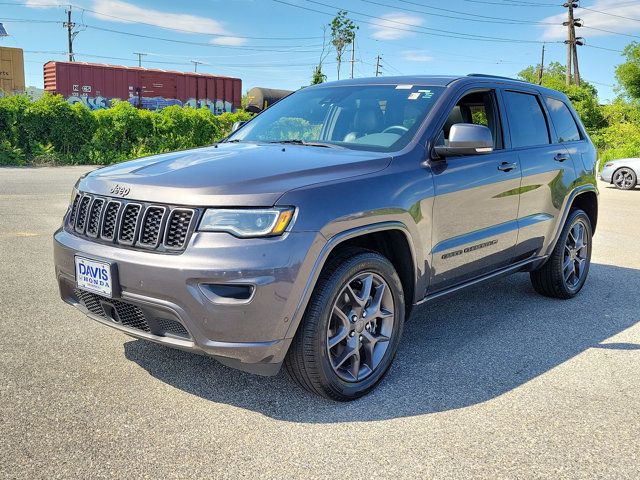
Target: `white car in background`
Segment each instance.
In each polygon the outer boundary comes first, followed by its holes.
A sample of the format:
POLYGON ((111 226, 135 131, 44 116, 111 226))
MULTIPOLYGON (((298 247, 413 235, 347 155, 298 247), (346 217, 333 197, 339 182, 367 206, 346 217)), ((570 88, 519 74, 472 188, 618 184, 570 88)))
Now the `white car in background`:
POLYGON ((600 175, 601 180, 614 185, 619 189, 626 190, 630 190, 636 187, 638 177, 640 176, 640 158, 629 158, 627 159, 622 159, 606 163, 600 175))

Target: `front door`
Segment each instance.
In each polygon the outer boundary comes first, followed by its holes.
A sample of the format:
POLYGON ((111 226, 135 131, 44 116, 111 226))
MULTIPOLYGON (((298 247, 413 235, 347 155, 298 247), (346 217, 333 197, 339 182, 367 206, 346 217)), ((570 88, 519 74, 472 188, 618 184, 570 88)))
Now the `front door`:
POLYGON ((433 293, 508 265, 513 258, 518 232, 517 219, 521 173, 517 154, 504 148, 502 121, 495 90, 469 92, 459 100, 443 126, 443 135, 446 142, 450 127, 456 123, 477 123, 486 125, 492 132, 494 139, 494 151, 488 154, 453 157, 432 162, 435 193, 433 210, 432 273, 429 293, 433 293))

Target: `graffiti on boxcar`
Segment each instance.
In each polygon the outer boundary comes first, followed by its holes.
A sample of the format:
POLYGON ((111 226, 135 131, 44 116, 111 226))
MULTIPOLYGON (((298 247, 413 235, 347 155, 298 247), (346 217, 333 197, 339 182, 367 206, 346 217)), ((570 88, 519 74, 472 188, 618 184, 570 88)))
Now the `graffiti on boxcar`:
MULTIPOLYGON (((159 97, 139 97, 132 95, 127 101, 132 105, 136 107, 151 110, 160 110, 169 106, 177 105, 180 106, 188 106, 192 108, 207 108, 216 115, 226 112, 234 112, 233 103, 222 100, 198 99, 192 98, 184 102, 178 99, 159 97)), ((93 97, 86 95, 73 95, 67 98, 69 104, 82 103, 91 110, 96 110, 110 108, 112 105, 112 100, 122 100, 117 98, 108 98, 100 96, 93 97)))
POLYGON ((94 97, 90 97, 85 95, 73 95, 67 98, 67 102, 71 104, 82 103, 91 110, 95 110, 109 108, 111 105, 111 99, 106 98, 101 96, 94 97))

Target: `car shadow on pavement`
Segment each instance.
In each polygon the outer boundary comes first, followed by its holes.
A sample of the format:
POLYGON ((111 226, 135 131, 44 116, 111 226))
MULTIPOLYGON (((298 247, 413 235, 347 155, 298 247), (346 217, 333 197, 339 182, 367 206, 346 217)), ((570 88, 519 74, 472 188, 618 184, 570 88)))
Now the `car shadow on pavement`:
POLYGON ((209 358, 172 349, 145 341, 135 340, 125 343, 125 357, 139 365, 156 378, 177 388, 215 403, 222 403, 255 411, 276 419, 307 423, 324 423, 380 420, 439 412, 478 404, 508 392, 591 348, 637 350, 640 346, 629 343, 601 343, 640 321, 640 296, 628 293, 640 291, 640 270, 593 264, 589 279, 578 298, 564 301, 541 297, 533 291, 527 274, 519 274, 481 285, 437 300, 417 308, 406 325, 400 349, 390 372, 377 389, 367 396, 352 403, 340 403, 328 401, 302 390, 282 370, 276 377, 259 377, 230 369, 209 358))

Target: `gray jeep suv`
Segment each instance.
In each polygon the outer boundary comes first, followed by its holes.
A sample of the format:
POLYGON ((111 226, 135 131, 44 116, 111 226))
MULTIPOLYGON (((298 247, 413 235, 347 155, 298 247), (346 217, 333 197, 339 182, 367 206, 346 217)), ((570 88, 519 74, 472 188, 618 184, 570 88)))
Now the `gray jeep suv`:
POLYGON ((579 293, 587 277, 597 216, 596 151, 565 95, 524 82, 492 76, 472 75, 465 77, 409 76, 348 80, 305 88, 281 100, 212 147, 148 157, 96 170, 77 181, 63 225, 55 234, 55 267, 62 298, 95 320, 139 338, 215 357, 225 365, 260 374, 276 374, 283 363, 294 379, 309 391, 337 400, 355 399, 371 390, 384 377, 397 351, 405 321, 414 306, 498 275, 528 270, 535 290, 546 296, 567 299, 579 293))

